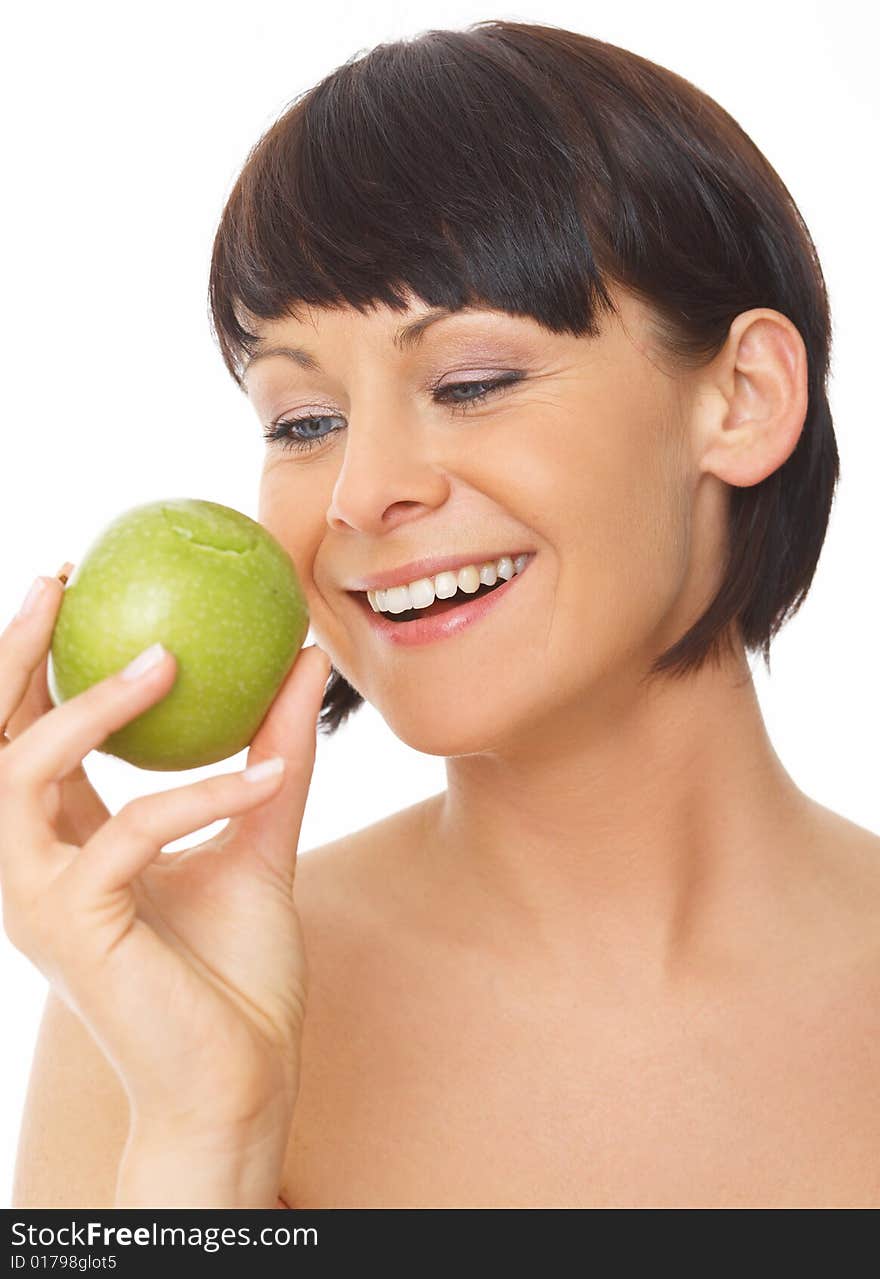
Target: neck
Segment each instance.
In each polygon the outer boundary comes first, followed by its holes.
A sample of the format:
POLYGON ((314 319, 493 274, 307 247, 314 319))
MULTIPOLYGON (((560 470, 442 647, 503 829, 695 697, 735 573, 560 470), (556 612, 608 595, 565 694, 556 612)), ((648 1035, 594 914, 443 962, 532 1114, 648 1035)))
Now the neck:
POLYGON ((469 934, 510 962, 548 961, 555 972, 571 964, 603 976, 661 981, 725 950, 761 945, 755 931, 772 923, 789 879, 809 802, 786 773, 767 735, 748 665, 741 650, 736 656, 680 679, 662 679, 636 695, 608 690, 548 711, 546 720, 531 725, 528 737, 486 753, 447 758, 448 789, 426 809, 426 836, 432 849, 435 904, 473 922, 469 934))

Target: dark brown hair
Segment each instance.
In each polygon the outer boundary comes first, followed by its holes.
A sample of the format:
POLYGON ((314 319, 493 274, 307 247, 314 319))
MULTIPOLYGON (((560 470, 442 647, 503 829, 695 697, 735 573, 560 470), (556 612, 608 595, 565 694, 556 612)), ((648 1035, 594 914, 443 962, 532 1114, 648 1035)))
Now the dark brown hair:
MULTIPOLYGON (((771 639, 805 599, 818 563, 840 469, 827 392, 832 328, 824 279, 811 236, 783 181, 736 121, 690 81, 625 49, 551 25, 486 20, 462 30, 432 30, 356 55, 294 101, 251 150, 223 210, 213 248, 209 283, 212 327, 228 369, 240 387, 242 366, 260 340, 245 324, 295 315, 297 305, 407 308, 401 290, 412 291, 429 306, 480 305, 530 316, 553 332, 598 336, 601 314, 617 310, 606 286, 620 284, 647 305, 661 350, 675 370, 697 369, 721 351, 735 316, 756 306, 775 309, 790 319, 803 337, 808 359, 808 409, 798 444, 783 465, 756 485, 730 488, 727 555, 720 587, 703 614, 652 666, 649 675, 683 676, 739 641, 762 654, 768 670, 771 639)), ((364 699, 334 669, 325 694, 318 728, 329 735, 364 699)))

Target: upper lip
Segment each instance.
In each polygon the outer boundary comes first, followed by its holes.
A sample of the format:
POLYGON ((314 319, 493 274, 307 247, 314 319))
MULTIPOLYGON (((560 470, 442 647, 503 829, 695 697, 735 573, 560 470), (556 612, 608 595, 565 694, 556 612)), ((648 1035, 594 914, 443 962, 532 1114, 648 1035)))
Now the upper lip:
POLYGON ((453 571, 471 564, 479 565, 491 561, 495 562, 507 554, 514 559, 520 554, 528 554, 528 551, 506 548, 497 552, 477 553, 469 552, 438 557, 423 558, 403 564, 394 569, 378 573, 355 582, 346 589, 353 591, 368 591, 401 586, 426 577, 432 577, 443 571, 453 571))

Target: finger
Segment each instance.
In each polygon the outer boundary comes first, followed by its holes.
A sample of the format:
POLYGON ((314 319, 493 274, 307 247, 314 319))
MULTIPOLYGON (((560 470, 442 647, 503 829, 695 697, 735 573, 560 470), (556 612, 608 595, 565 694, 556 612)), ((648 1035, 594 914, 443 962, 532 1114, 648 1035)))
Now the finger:
MULTIPOLYGON (((63 840, 79 845, 85 841, 93 831, 111 816, 80 763, 63 781, 62 814, 57 825, 58 833, 63 840)), ((13 742, 29 726, 56 706, 49 693, 47 674, 49 657, 48 650, 32 675, 22 701, 7 722, 6 734, 13 742)), ((65 588, 75 565, 67 561, 54 575, 65 588)))
POLYGON ((40 718, 0 753, 0 821, 4 828, 3 848, 14 846, 17 840, 25 847, 38 846, 49 835, 41 795, 50 781, 59 781, 81 765, 84 756, 101 745, 110 734, 132 720, 170 691, 178 669, 173 655, 165 650, 158 663, 130 679, 126 668, 97 683, 40 718))
POLYGON ((15 743, 15 770, 18 781, 41 785, 68 775, 91 750, 98 748, 108 736, 131 721, 170 690, 176 675, 176 662, 168 649, 157 653, 153 666, 129 672, 133 662, 98 682, 55 708, 32 725, 15 743))
MULTIPOLYGON (((53 709, 54 705, 48 689, 48 648, 42 659, 35 668, 21 701, 8 720, 6 728, 7 736, 13 741, 27 727, 42 715, 53 709)), ((64 589, 75 565, 67 561, 55 575, 64 589)))
POLYGON ((292 883, 302 820, 315 760, 317 720, 331 666, 329 657, 315 644, 300 652, 253 740, 248 755, 249 764, 272 755, 282 755, 286 761, 283 784, 268 803, 230 822, 223 832, 224 847, 236 846, 244 856, 259 857, 286 880, 292 883))
POLYGON ((27 611, 18 613, 8 624, 0 636, 0 735, 6 732, 10 720, 24 697, 34 673, 47 653, 63 593, 63 587, 58 579, 40 576, 35 581, 22 605, 27 611))
MULTIPOLYGON (((56 828, 61 839, 80 846, 93 831, 111 816, 80 762, 61 782, 62 792, 61 811, 56 821, 56 828)), ((14 742, 31 724, 54 708, 48 689, 46 677, 48 654, 39 665, 18 708, 10 718, 7 728, 7 736, 14 742)))
POLYGON ((56 822, 56 828, 61 839, 78 846, 83 844, 97 828, 110 818, 111 814, 80 763, 62 782, 62 799, 61 812, 56 822))
POLYGON ((33 673, 20 703, 10 716, 6 726, 6 733, 10 740, 15 740, 26 728, 43 714, 54 708, 49 694, 47 677, 48 651, 33 673))
POLYGON ((93 835, 70 866, 70 873, 88 893, 110 892, 127 884, 159 855, 164 844, 187 835, 215 821, 250 810, 263 803, 281 783, 284 772, 278 770, 251 777, 246 770, 218 775, 195 783, 131 801, 93 835))

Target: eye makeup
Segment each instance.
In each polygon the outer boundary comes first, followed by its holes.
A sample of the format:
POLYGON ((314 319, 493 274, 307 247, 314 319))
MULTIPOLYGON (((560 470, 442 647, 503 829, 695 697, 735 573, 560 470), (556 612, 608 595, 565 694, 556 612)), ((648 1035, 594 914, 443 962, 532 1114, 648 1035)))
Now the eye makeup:
MULTIPOLYGON (((512 386, 524 380, 526 374, 521 370, 509 370, 500 377, 462 381, 452 380, 430 388, 433 402, 447 405, 452 413, 466 413, 491 397, 500 395, 512 386)), ((338 431, 338 427, 321 436, 307 433, 307 429, 317 424, 342 420, 337 414, 305 414, 287 416, 277 419, 264 428, 263 435, 270 445, 297 452, 313 450, 338 431)))

